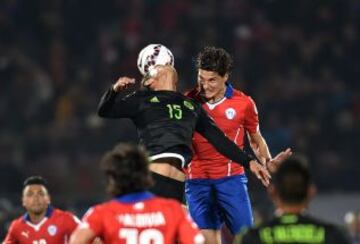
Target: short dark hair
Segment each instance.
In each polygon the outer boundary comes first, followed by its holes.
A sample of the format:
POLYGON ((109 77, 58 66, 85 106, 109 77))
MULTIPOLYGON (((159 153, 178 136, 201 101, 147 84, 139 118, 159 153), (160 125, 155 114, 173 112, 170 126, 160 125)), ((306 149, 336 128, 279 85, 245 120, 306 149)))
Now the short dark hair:
POLYGON ((230 55, 227 51, 222 48, 212 47, 205 47, 198 55, 197 59, 197 63, 196 65, 197 69, 201 69, 209 71, 217 72, 222 77, 226 74, 231 72, 233 65, 233 61, 230 55))
POLYGON ((39 176, 31 176, 24 180, 23 186, 24 188, 29 185, 41 185, 45 187, 46 188, 48 188, 48 186, 47 182, 43 177, 39 176))
POLYGON ((296 204, 305 201, 308 196, 308 190, 311 184, 311 177, 309 168, 306 159, 298 156, 292 156, 281 164, 273 176, 273 184, 276 188, 278 190, 280 199, 286 203, 292 204, 296 204))
POLYGON ((148 155, 144 148, 136 145, 125 143, 121 143, 115 147, 112 151, 106 153, 100 163, 101 167, 107 178, 107 192, 113 196, 117 196, 129 193, 142 191, 148 189, 153 183, 149 169, 149 164, 148 155))

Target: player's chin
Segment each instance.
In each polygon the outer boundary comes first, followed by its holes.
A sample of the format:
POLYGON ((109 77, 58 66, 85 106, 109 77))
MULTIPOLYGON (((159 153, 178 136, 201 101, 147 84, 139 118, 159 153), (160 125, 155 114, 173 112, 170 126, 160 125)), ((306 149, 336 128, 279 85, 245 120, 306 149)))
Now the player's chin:
POLYGON ((205 92, 201 93, 201 96, 206 99, 208 100, 212 98, 213 96, 213 94, 212 93, 208 93, 205 92))

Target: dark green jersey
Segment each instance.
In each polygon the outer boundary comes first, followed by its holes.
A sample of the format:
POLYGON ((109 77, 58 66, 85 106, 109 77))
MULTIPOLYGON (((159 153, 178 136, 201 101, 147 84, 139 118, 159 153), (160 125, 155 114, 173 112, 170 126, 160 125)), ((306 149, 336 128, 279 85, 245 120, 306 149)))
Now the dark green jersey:
POLYGON ((199 103, 177 92, 171 91, 159 91, 141 90, 133 92, 126 91, 118 92, 109 89, 103 96, 99 104, 98 113, 101 117, 110 118, 128 118, 132 120, 137 128, 140 140, 149 152, 153 160, 163 157, 173 157, 181 159, 183 164, 187 164, 191 159, 192 151, 191 152, 192 137, 195 130, 204 136, 222 154, 235 162, 238 162, 247 167, 251 158, 241 150, 230 140, 223 133, 208 116, 199 103))
POLYGON ((346 235, 339 229, 335 226, 324 222, 309 216, 303 215, 287 214, 275 218, 271 221, 260 226, 261 227, 250 229, 243 237, 241 243, 244 244, 275 244, 279 243, 284 244, 295 244, 293 243, 302 244, 345 244, 350 243, 346 235))

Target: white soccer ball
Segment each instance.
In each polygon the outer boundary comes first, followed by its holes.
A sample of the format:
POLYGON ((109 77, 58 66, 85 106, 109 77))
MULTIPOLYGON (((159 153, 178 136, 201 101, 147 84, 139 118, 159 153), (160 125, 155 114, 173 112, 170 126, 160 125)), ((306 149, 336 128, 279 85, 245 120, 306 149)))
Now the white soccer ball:
POLYGON ((174 66, 174 57, 172 53, 168 48, 161 44, 150 44, 141 50, 138 56, 137 62, 137 66, 141 74, 145 76, 154 66, 159 65, 169 65, 174 66))

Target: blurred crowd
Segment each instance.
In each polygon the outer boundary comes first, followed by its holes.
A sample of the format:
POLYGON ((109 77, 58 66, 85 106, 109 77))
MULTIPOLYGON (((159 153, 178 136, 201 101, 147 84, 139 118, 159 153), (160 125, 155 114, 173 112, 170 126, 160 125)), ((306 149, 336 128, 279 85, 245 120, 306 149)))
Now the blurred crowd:
POLYGON ((180 90, 185 91, 196 84, 195 60, 197 52, 207 45, 221 46, 233 55, 235 66, 229 82, 254 98, 259 110, 261 130, 273 154, 289 147, 308 156, 320 191, 354 191, 360 189, 358 160, 356 154, 360 147, 360 57, 359 34, 360 20, 360 2, 356 0, 289 1, 285 0, 181 0, 135 0, 131 1, 115 0, 100 1, 92 0, 2 0, 0 4, 0 177, 0 223, 11 215, 12 211, 18 213, 22 182, 27 175, 39 174, 48 178, 54 201, 60 205, 80 211, 102 198, 102 181, 97 170, 98 161, 104 151, 120 141, 136 141, 136 132, 129 121, 103 121, 96 116, 96 108, 101 95, 118 76, 125 75, 141 78, 136 66, 137 53, 148 43, 162 43, 172 50, 180 77, 180 90))

